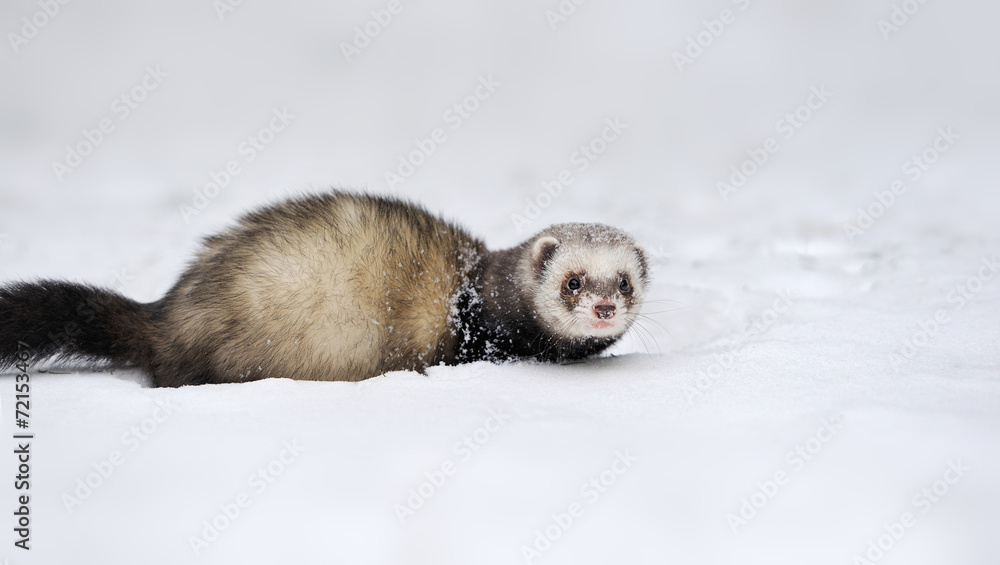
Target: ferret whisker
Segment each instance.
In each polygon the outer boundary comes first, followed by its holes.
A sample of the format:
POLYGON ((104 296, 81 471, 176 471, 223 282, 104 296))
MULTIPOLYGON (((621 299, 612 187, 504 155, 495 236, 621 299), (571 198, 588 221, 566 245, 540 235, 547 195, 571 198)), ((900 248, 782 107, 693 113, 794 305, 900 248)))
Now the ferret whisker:
POLYGON ((647 321, 654 324, 658 327, 664 331, 669 334, 670 333, 666 326, 659 321, 652 317, 640 313, 636 319, 639 320, 647 321))

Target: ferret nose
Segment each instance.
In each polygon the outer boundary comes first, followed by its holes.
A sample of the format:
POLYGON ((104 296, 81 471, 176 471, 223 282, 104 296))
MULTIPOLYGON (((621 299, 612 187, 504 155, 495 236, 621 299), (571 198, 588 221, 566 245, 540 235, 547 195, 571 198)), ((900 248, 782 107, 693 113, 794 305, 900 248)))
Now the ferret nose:
POLYGON ((601 319, 608 319, 612 318, 615 314, 615 305, 610 303, 600 303, 593 306, 593 309, 596 316, 601 319))

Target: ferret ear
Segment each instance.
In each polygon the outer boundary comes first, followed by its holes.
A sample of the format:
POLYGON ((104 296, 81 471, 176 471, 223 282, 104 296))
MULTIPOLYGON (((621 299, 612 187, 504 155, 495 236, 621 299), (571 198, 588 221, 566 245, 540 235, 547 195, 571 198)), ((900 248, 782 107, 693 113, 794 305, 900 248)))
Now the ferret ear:
POLYGON ((641 244, 636 243, 635 248, 641 272, 642 279, 648 281, 649 279, 649 271, 648 262, 645 249, 641 244))
POLYGON ((532 263, 534 270, 537 275, 541 274, 547 262, 551 259, 560 243, 559 240, 551 236, 544 236, 537 239, 532 246, 532 263))

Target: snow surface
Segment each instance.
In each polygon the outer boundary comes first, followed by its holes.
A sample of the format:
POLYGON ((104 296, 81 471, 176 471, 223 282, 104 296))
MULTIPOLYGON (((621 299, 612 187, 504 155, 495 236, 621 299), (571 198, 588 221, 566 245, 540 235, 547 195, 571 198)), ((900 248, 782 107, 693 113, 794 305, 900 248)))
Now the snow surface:
MULTIPOLYGON (((6 456, 1 457, 4 563, 429 563, 605 563, 986 564, 1000 556, 1000 280, 983 264, 1000 254, 996 165, 1000 119, 1000 5, 982 0, 900 2, 908 21, 884 38, 877 22, 893 17, 893 1, 588 1, 552 30, 545 15, 560 2, 407 0, 385 29, 348 62, 340 46, 389 2, 244 2, 220 20, 210 1, 136 2, 70 2, 24 45, 0 48, 0 281, 55 277, 105 284, 141 301, 156 300, 171 286, 202 237, 225 227, 238 214, 288 195, 340 186, 403 194, 467 226, 496 248, 513 244, 550 222, 600 221, 630 229, 649 249, 656 270, 645 319, 608 357, 568 366, 478 364, 390 374, 358 383, 266 382, 161 390, 135 372, 31 375, 31 550, 14 547, 14 375, 0 377, 6 456), (58 180, 51 166, 106 118, 116 127, 78 168, 58 180), (771 137, 779 147, 740 190, 724 201, 716 186, 771 137), (438 127, 447 137, 408 179, 390 188, 384 175, 438 127), (179 210, 232 159, 242 167, 232 182, 187 223, 179 210), (844 228, 898 179, 907 187, 866 231, 849 239, 844 228), (251 163, 238 147, 284 108, 295 117, 251 163), (726 10, 736 19, 681 71, 673 57, 726 10), (113 101, 142 82, 148 66, 168 74, 124 120, 113 101), (584 172, 572 154, 618 118, 622 132, 584 172), (513 220, 564 169, 574 178, 527 226, 513 220), (910 158, 936 143, 947 150, 915 180, 910 158), (447 109, 492 82, 461 127, 447 109), (191 543, 213 520, 226 528, 196 555, 191 543), (782 116, 798 111, 809 120, 790 130, 782 116), (411 514, 398 510, 419 502, 410 491, 434 492, 411 514), (250 504, 226 525, 237 501, 250 504)), ((41 4, 20 0, 0 7, 0 31, 17 33, 41 4)))

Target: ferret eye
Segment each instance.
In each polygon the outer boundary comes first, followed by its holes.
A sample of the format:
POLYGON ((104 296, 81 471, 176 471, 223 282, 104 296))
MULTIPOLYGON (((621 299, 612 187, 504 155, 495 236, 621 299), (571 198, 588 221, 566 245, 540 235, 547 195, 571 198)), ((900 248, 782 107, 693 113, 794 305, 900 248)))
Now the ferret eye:
POLYGON ((622 278, 619 287, 620 292, 627 293, 631 291, 631 287, 627 278, 622 278))
POLYGON ((569 290, 578 290, 581 288, 581 284, 578 278, 574 277, 567 281, 566 285, 569 290))

